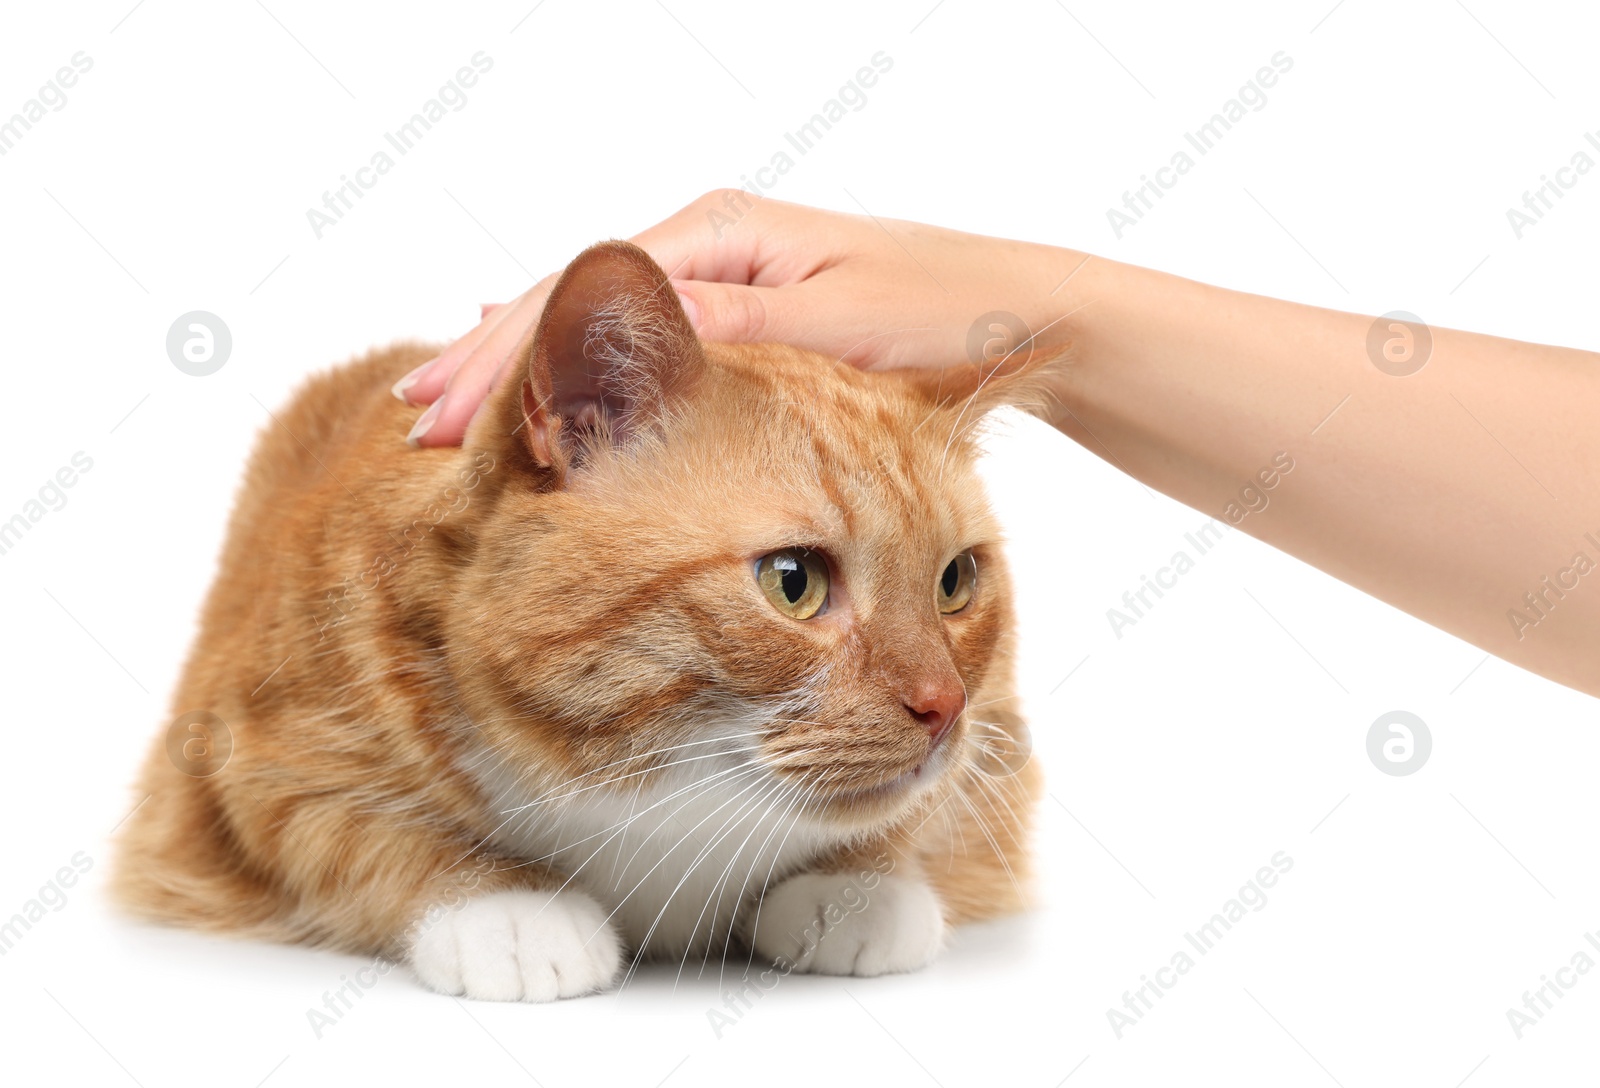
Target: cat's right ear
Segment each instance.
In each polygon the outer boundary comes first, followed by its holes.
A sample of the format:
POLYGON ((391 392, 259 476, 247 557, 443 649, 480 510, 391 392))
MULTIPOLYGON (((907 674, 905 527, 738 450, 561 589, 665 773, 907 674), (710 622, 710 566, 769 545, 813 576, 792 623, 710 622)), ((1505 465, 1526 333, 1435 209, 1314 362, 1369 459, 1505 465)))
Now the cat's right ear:
POLYGON ((896 369, 878 372, 897 378, 931 403, 956 412, 962 417, 975 419, 996 408, 1013 407, 1049 419, 1059 403, 1059 387, 1070 361, 1070 350, 1062 349, 1051 353, 1037 352, 984 364, 963 363, 940 367, 896 369))
POLYGON ((590 247, 569 264, 547 299, 539 325, 527 350, 517 411, 523 446, 537 468, 563 470, 595 448, 625 444, 633 437, 667 421, 674 398, 681 396, 696 378, 705 360, 700 343, 666 274, 640 247, 614 240, 590 247))

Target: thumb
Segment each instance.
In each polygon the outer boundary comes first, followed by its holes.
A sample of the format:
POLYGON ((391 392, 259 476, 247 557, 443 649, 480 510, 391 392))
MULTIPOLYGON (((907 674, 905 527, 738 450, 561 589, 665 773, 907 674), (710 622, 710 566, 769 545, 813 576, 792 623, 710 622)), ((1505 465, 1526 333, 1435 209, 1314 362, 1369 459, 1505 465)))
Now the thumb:
POLYGON ((672 281, 690 321, 701 338, 713 341, 740 343, 784 340, 786 330, 793 328, 793 298, 790 288, 759 287, 694 280, 672 281))

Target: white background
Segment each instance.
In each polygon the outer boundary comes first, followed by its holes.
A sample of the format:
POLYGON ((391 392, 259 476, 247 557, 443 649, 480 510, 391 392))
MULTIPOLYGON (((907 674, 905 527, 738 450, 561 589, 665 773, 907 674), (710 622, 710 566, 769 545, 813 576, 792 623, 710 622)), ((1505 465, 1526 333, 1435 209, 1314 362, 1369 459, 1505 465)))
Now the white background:
POLYGON ((8 6, 0 35, 0 119, 82 49, 94 67, 0 162, 0 296, 8 353, 0 521, 16 513, 76 451, 94 466, 0 563, 7 724, 0 768, 0 920, 20 909, 79 850, 94 862, 87 878, 0 960, 0 1061, 8 1081, 220 1085, 462 1081, 545 1084, 1017 1084, 1505 1085, 1572 1083, 1593 1072, 1600 971, 1586 977, 1519 1041, 1505 1014, 1600 931, 1596 702, 1511 667, 1234 532, 1119 640, 1104 615, 1210 516, 1165 500, 1031 420, 994 443, 991 475, 1022 585, 1025 691, 1053 796, 1039 812, 1042 905, 1033 916, 961 931, 945 956, 919 976, 854 981, 790 978, 718 1040, 707 1023, 713 985, 650 971, 619 994, 542 1007, 466 1005, 424 992, 395 970, 319 1040, 305 1015, 359 960, 147 929, 117 919, 100 896, 112 829, 134 803, 134 767, 162 724, 246 452, 273 407, 308 373, 394 337, 448 338, 595 239, 632 234, 712 186, 739 185, 879 50, 894 68, 771 192, 784 199, 1078 247, 1233 287, 1365 313, 1410 309, 1429 323, 1591 348, 1600 344, 1595 305, 1600 173, 1589 175, 1519 241, 1505 214, 1600 129, 1599 26, 1586 6, 1497 0, 1199 5, 1097 0, 789 5, 521 0, 412 13, 287 0, 8 6), (1144 220, 1117 240, 1105 213, 1281 49, 1295 67, 1144 220), (1105 1016, 1278 850, 1295 863, 1269 897, 1120 1041, 1105 1016), (453 112, 319 241, 304 215, 480 49, 495 65, 453 112), (221 315, 235 340, 228 365, 205 379, 179 373, 163 347, 172 320, 196 308, 221 315), (1379 774, 1364 750, 1372 720, 1400 708, 1427 720, 1435 750, 1413 777, 1379 774))

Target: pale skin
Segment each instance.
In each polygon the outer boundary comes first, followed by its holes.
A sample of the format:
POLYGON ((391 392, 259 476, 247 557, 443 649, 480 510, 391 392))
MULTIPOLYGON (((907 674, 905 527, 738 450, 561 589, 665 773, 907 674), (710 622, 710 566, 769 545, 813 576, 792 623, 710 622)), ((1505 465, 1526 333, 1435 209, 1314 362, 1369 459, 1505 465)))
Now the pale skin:
MULTIPOLYGON (((982 315, 1001 310, 1022 318, 1035 352, 1064 353, 1068 364, 1053 371, 1051 424, 1135 478, 1503 659, 1590 695, 1600 696, 1600 362, 1596 353, 1435 328, 1425 366, 1401 377, 1378 368, 1368 347, 1375 319, 1245 294, 1053 246, 984 237, 913 223, 820 211, 734 191, 712 192, 633 239, 667 271, 702 339, 733 342, 786 341, 868 369, 967 365, 969 328, 982 315), (1270 506, 1254 513, 1240 491, 1271 478, 1270 506), (1293 459, 1292 473, 1264 476, 1281 453, 1293 459)), ((485 308, 482 323, 396 387, 403 400, 428 406, 411 438, 415 445, 458 444, 484 398, 538 318, 553 275, 507 305, 485 308)), ((1380 344, 1407 330, 1383 326, 1380 344)))

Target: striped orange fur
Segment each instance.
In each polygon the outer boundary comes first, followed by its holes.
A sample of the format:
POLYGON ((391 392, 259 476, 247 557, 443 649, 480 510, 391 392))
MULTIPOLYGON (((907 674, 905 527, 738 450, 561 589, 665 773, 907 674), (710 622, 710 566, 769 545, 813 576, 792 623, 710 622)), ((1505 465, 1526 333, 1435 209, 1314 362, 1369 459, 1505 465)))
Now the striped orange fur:
POLYGON ((660 270, 633 246, 608 242, 578 257, 555 291, 519 372, 491 397, 461 449, 408 450, 402 441, 415 413, 388 396, 389 385, 433 353, 423 345, 398 345, 311 380, 261 436, 236 503, 222 560, 172 711, 210 713, 231 741, 225 766, 158 735, 138 785, 147 800, 121 832, 114 891, 133 913, 167 923, 405 958, 429 909, 506 891, 592 896, 629 952, 660 956, 717 955, 748 940, 763 892, 800 873, 852 873, 887 857, 897 876, 931 887, 946 925, 1016 910, 1026 901, 1028 823, 1040 783, 1013 695, 1011 588, 996 525, 975 472, 975 425, 989 408, 1021 397, 1019 382, 952 370, 940 376, 861 372, 785 345, 718 346, 697 342, 660 270), (807 621, 779 613, 752 573, 760 556, 793 546, 825 555, 830 574, 827 610, 807 621), (971 603, 951 616, 935 608, 935 584, 954 556, 970 548, 979 577, 971 603), (964 705, 938 749, 911 704, 929 683, 964 694, 964 705), (698 829, 653 826, 663 814, 706 815, 698 829))

